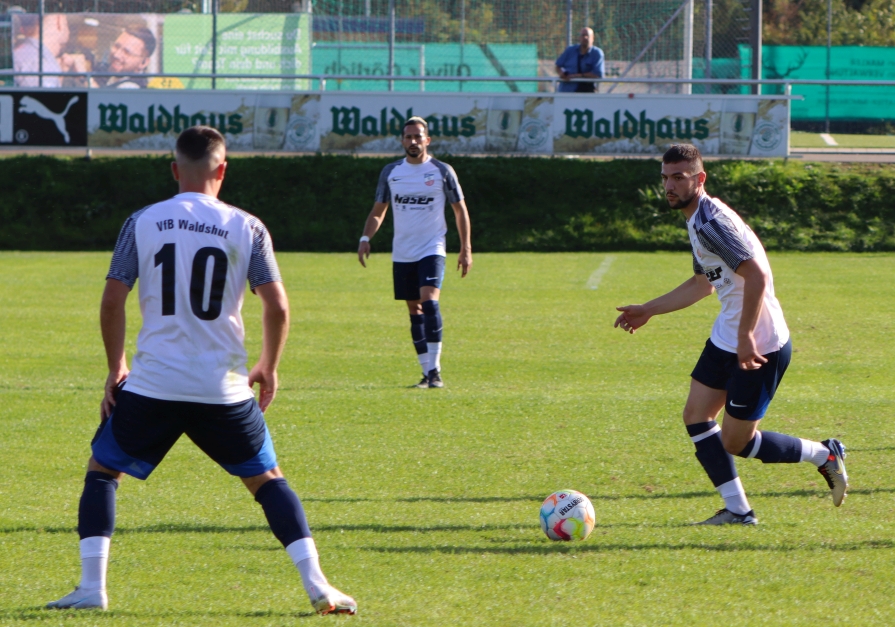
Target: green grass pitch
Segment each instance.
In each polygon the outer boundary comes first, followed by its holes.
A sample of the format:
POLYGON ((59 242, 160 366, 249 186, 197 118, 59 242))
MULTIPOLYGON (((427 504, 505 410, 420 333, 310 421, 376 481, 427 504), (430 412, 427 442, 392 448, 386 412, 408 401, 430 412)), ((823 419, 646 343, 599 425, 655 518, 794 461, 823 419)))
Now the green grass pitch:
MULTIPOLYGON (((404 305, 391 300, 389 258, 376 254, 364 271, 352 255, 283 254, 279 256, 292 307, 292 327, 277 398, 267 415, 282 469, 304 502, 329 580, 359 600, 358 616, 314 618, 296 572, 267 527, 261 510, 243 487, 183 439, 148 482, 125 479, 118 493, 117 530, 111 547, 108 613, 43 610, 44 603, 68 593, 79 578, 76 526, 77 504, 106 372, 97 315, 109 254, 0 253, 0 452, 0 625, 102 625, 279 626, 321 621, 362 626, 636 626, 888 624, 895 622, 895 432, 892 427, 895 254, 771 254, 777 290, 794 337, 795 358, 763 427, 812 439, 839 437, 846 443, 852 488, 843 508, 835 509, 822 477, 807 464, 769 466, 740 459, 737 465, 761 523, 757 528, 692 528, 686 524, 709 516, 721 503, 696 460, 680 418, 690 373, 719 306, 713 296, 689 309, 655 319, 633 337, 612 328, 614 306, 647 300, 677 285, 691 273, 690 254, 481 254, 465 280, 449 269, 441 302, 445 321, 444 390, 407 389, 419 378, 404 305), (592 536, 580 544, 551 543, 541 534, 536 516, 542 498, 560 488, 576 488, 592 497, 598 521, 592 536)), ((247 294, 245 312, 250 356, 258 355, 260 327, 258 299, 247 294)), ((135 293, 129 303, 131 355, 139 314, 135 293)))

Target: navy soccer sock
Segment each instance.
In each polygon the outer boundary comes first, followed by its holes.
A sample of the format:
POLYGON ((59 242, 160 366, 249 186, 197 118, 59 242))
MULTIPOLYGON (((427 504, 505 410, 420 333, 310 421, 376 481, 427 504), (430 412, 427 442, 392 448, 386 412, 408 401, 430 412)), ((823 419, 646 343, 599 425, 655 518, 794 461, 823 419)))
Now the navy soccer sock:
POLYGON ((285 547, 302 538, 310 538, 311 534, 301 502, 295 493, 289 486, 285 478, 276 478, 268 481, 259 488, 255 495, 255 499, 262 507, 271 529, 275 536, 285 547))
POLYGON ((118 481, 108 474, 98 471, 87 471, 85 478, 85 485, 80 499, 78 517, 78 531, 80 539, 102 536, 108 538, 112 536, 115 524, 115 513, 116 491, 118 487, 118 481))
POLYGON ((720 428, 715 420, 707 422, 686 426, 687 431, 696 448, 695 454, 715 487, 719 486, 733 480, 738 476, 732 456, 724 449, 720 435, 720 428))
POLYGON ((738 455, 745 458, 755 458, 760 460, 764 463, 797 463, 801 461, 802 443, 799 438, 778 433, 765 431, 757 431, 754 437, 738 455))
POLYGON ((708 422, 685 426, 696 448, 695 454, 718 492, 724 500, 726 509, 736 514, 745 514, 752 510, 738 476, 733 458, 724 448, 720 435, 720 426, 713 420, 708 422))
POLYGON ((428 367, 429 359, 427 353, 427 345, 425 335, 424 314, 410 314, 410 328, 414 346, 423 374, 426 375, 428 371, 428 367))
POLYGON ((430 344, 433 343, 440 343, 442 340, 442 331, 443 323, 438 300, 429 300, 422 303, 425 332, 425 341, 430 344))
POLYGON ((435 371, 440 373, 440 360, 441 350, 443 321, 440 312, 438 300, 429 300, 422 303, 427 352, 429 356, 427 372, 435 371))

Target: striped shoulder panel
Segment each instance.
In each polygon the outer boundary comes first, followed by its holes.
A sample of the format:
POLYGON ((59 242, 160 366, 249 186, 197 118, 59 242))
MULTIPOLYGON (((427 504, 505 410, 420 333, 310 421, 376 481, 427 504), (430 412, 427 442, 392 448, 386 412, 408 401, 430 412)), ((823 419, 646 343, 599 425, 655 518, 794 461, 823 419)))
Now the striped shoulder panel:
POLYGON ((247 275, 248 282, 252 290, 261 285, 273 282, 282 282, 281 276, 275 256, 271 237, 266 227, 260 219, 246 211, 237 207, 223 203, 229 208, 235 211, 245 219, 252 232, 252 246, 247 275))
POLYGON ((136 223, 140 216, 155 204, 144 207, 130 215, 125 222, 119 234, 113 253, 108 274, 106 279, 115 279, 125 284, 132 289, 139 276, 139 263, 136 238, 136 223))
POLYGON ((381 172, 375 194, 375 202, 384 203, 388 203, 390 198, 390 189, 388 183, 388 176, 393 170, 404 162, 404 160, 400 159, 385 166, 381 172))
POLYGON ((708 251, 718 255, 728 267, 735 271, 742 262, 754 258, 754 253, 740 234, 733 221, 725 213, 723 208, 718 206, 706 195, 701 198, 694 223, 694 229, 700 242, 708 251))
POLYGON ((449 165, 434 158, 430 161, 441 173, 444 183, 444 190, 445 196, 450 203, 456 203, 463 199, 463 193, 456 174, 453 168, 449 165))

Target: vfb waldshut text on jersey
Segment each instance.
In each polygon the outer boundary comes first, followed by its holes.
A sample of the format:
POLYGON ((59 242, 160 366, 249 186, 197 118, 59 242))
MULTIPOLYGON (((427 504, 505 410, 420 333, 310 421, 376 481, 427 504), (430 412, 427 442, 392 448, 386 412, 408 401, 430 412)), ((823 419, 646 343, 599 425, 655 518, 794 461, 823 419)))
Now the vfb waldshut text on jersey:
MULTIPOLYGON (((211 225, 198 222, 194 222, 184 219, 178 219, 176 223, 177 229, 220 236, 226 240, 230 231, 224 230, 215 225, 211 225)), ((165 219, 155 222, 159 231, 173 230, 175 227, 175 219, 165 219)))

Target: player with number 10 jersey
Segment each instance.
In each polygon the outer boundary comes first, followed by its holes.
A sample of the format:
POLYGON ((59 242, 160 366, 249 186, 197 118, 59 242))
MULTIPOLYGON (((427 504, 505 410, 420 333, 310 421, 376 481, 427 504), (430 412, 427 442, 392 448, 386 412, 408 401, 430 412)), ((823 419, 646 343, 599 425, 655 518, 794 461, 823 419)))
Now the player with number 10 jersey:
POLYGON ((250 287, 281 280, 269 234, 261 221, 246 212, 204 194, 186 192, 138 211, 125 223, 114 253, 108 278, 118 280, 132 287, 139 275, 139 298, 143 321, 131 370, 124 387, 129 391, 158 399, 223 404, 239 402, 254 397, 249 386, 241 311, 247 279, 250 287))
POLYGON ((78 512, 82 577, 80 585, 71 593, 47 605, 59 609, 108 609, 106 582, 110 547, 115 525, 116 491, 125 474, 145 481, 183 434, 231 475, 238 476, 263 509, 271 529, 299 571, 311 604, 318 613, 356 613, 357 603, 329 584, 320 567, 317 550, 301 503, 279 469, 273 444, 263 413, 277 394, 277 370, 289 329, 289 305, 266 228, 257 218, 217 199, 227 169, 225 139, 214 127, 187 128, 178 138, 172 172, 180 187, 180 194, 134 213, 124 224, 115 249, 100 308, 100 322, 109 370, 101 410, 101 422, 94 438, 78 512), (255 366, 248 373, 241 308, 247 282, 262 302, 262 351, 255 366), (125 348, 127 297, 138 279, 142 322, 132 369, 128 369, 125 348), (257 403, 251 386, 260 384, 257 403))

